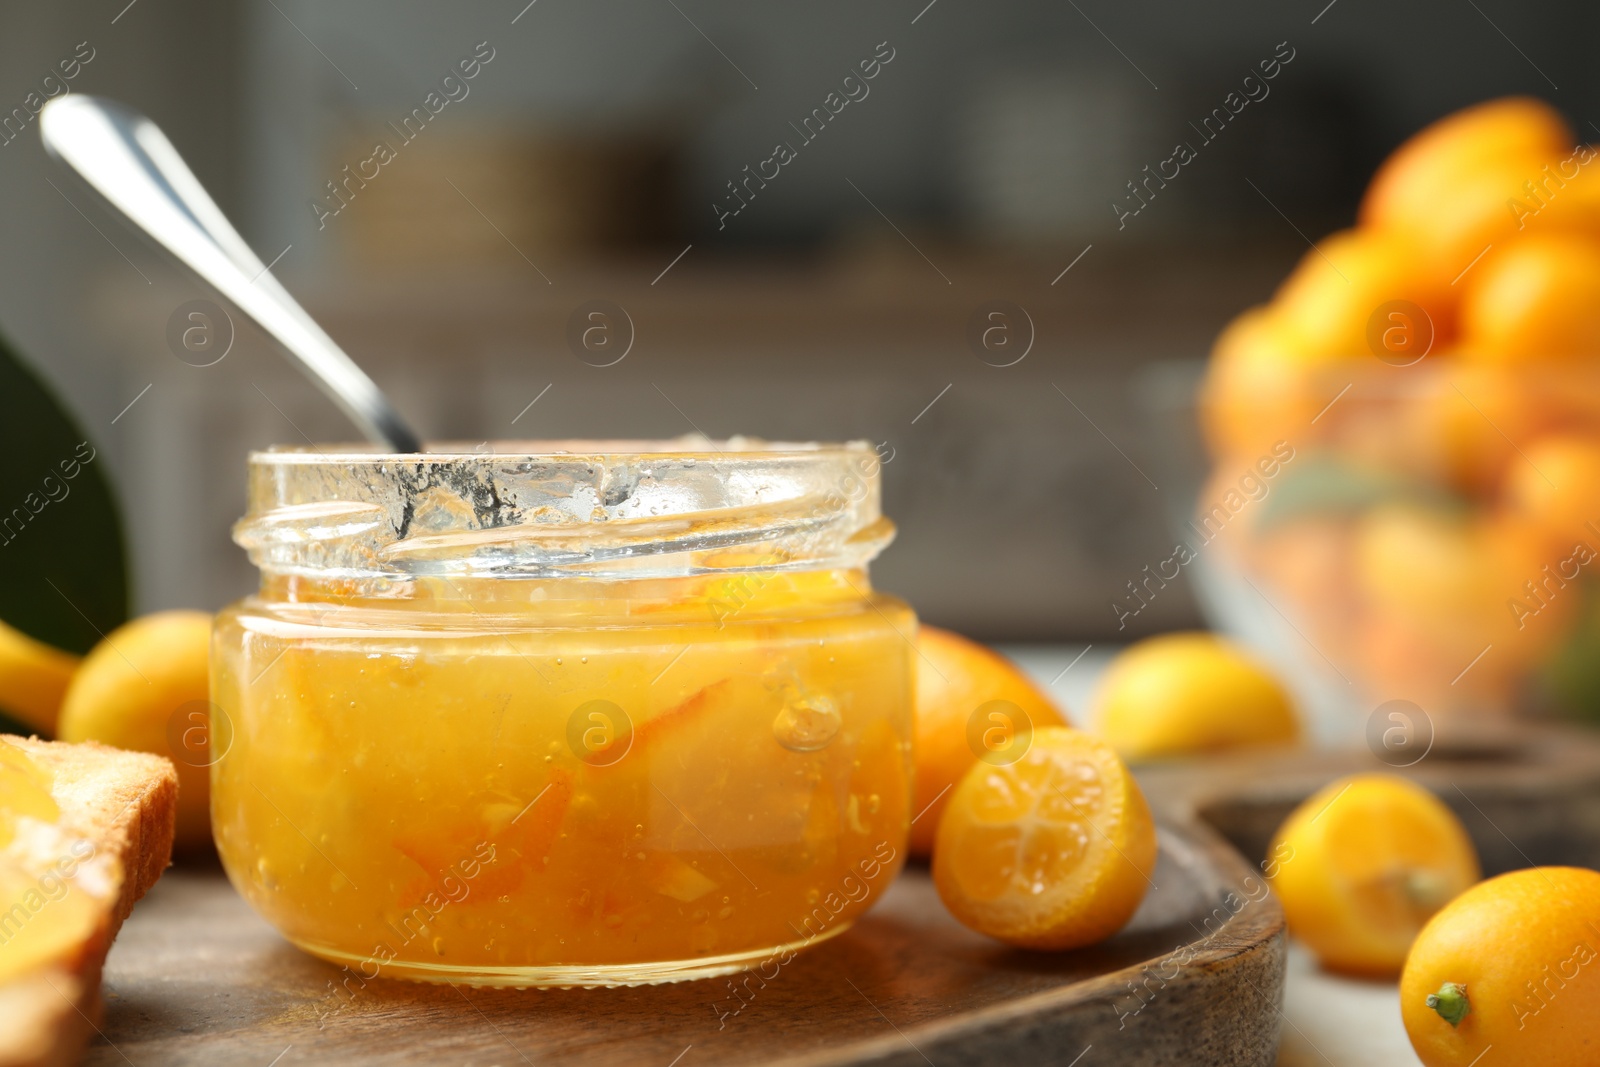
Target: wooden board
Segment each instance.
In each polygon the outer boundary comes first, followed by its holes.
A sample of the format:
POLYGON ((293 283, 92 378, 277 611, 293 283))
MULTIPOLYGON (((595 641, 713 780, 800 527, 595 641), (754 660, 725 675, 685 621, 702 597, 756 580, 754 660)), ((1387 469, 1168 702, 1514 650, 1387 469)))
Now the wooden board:
MULTIPOLYGON (((1286 811, 1333 776, 1383 766, 1364 754, 1276 754, 1143 770, 1140 775, 1161 824, 1162 855, 1147 899, 1129 927, 1105 945, 1073 953, 1037 954, 1014 951, 957 926, 941 907, 923 868, 910 868, 856 928, 799 956, 769 981, 753 978, 736 994, 729 979, 617 990, 481 991, 376 980, 351 999, 333 990, 334 969, 289 947, 237 897, 216 869, 173 869, 129 920, 108 962, 103 1041, 90 1051, 92 1064, 248 1064, 295 1063, 676 1065, 1004 1064, 1267 1065, 1275 1060, 1285 959, 1281 909, 1260 892, 1255 860, 1286 811)), ((1491 872, 1536 863, 1600 864, 1600 744, 1588 735, 1540 733, 1517 749, 1457 759, 1438 752, 1411 770, 1461 813, 1491 872)))

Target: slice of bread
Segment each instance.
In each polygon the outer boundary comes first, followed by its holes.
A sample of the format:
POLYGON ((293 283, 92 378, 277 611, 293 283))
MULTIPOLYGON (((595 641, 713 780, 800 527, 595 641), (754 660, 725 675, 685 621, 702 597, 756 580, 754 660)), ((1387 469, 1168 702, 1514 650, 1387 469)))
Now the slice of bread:
POLYGON ((71 863, 71 875, 103 904, 103 919, 83 942, 49 962, 0 985, 0 1067, 65 1067, 78 1061, 97 1026, 101 971, 111 942, 138 899, 152 887, 169 864, 175 831, 177 779, 172 762, 160 757, 115 749, 93 743, 69 744, 6 736, 3 743, 14 744, 54 777, 50 791, 61 812, 54 839, 56 850, 71 842, 70 860, 46 856, 60 866, 71 863))

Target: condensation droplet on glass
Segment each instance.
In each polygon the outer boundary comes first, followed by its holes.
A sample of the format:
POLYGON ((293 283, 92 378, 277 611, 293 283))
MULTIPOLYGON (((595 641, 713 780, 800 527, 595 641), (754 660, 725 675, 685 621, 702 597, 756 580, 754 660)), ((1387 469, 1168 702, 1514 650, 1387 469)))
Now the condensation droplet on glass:
POLYGON ((794 752, 814 752, 826 747, 838 733, 842 724, 842 718, 833 700, 825 695, 800 696, 786 702, 773 721, 773 732, 780 745, 794 752))
POLYGON ((432 941, 432 947, 435 954, 442 957, 444 954, 444 939, 441 937, 435 937, 432 941))
POLYGON ((867 804, 867 810, 869 814, 876 814, 880 809, 881 803, 881 799, 878 794, 874 793, 868 795, 867 804))

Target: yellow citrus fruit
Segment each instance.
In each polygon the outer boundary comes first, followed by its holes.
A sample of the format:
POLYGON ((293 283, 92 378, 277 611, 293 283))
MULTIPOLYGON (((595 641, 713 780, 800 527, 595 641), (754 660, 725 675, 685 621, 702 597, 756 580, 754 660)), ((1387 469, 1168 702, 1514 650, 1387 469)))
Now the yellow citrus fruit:
POLYGON ((1470 513, 1401 501, 1372 508, 1357 523, 1355 549, 1357 585, 1383 613, 1446 623, 1467 616, 1482 617, 1485 607, 1516 587, 1504 584, 1504 577, 1484 565, 1494 551, 1481 522, 1470 513))
POLYGON ((1548 436, 1532 443, 1525 450, 1526 462, 1512 464, 1507 477, 1506 492, 1510 508, 1541 526, 1551 536, 1553 544, 1562 550, 1571 550, 1580 539, 1594 546, 1600 537, 1590 525, 1600 529, 1600 438, 1592 435, 1561 434, 1548 436))
POLYGON ((1400 980, 1401 1013, 1412 1046, 1426 1067, 1591 1067, 1600 1061, 1600 911, 1600 873, 1568 866, 1521 869, 1484 881, 1463 893, 1431 919, 1415 940, 1400 980))
POLYGON ((157 754, 173 759, 179 778, 177 843, 181 849, 202 846, 210 841, 209 800, 209 766, 212 761, 210 742, 223 740, 224 724, 209 723, 209 682, 208 661, 211 615, 195 611, 166 611, 134 619, 108 634, 84 659, 64 698, 59 725, 60 739, 75 742, 92 740, 120 748, 157 754))
POLYGON ((1463 281, 1461 324, 1464 357, 1492 363, 1515 363, 1527 361, 1567 361, 1600 355, 1600 246, 1590 237, 1568 233, 1528 234, 1487 257, 1463 281))
POLYGON ((1600 236, 1600 166, 1596 165, 1600 155, 1594 146, 1582 146, 1551 162, 1546 170, 1532 179, 1533 190, 1525 188, 1518 204, 1508 205, 1508 209, 1517 219, 1522 229, 1541 230, 1562 230, 1600 236))
POLYGON ((1126 759, 1147 759, 1207 752, 1250 745, 1290 743, 1299 737, 1299 727, 1289 694, 1272 673, 1228 640, 1212 634, 1195 632, 1161 635, 1135 643, 1114 658, 1102 678, 1095 699, 1097 732, 1126 759))
POLYGON ((0 711, 45 734, 55 734, 61 701, 80 658, 39 641, 0 621, 0 711))
MULTIPOLYGON (((1454 329, 1448 278, 1436 279, 1420 266, 1412 247, 1401 237, 1383 228, 1340 231, 1321 240, 1301 261, 1280 288, 1273 303, 1307 348, 1331 356, 1359 358, 1375 355, 1368 334, 1369 321, 1382 306, 1398 300, 1412 303, 1425 312, 1428 322, 1414 321, 1414 312, 1393 313, 1411 317, 1401 324, 1412 345, 1421 345, 1427 336, 1440 345, 1454 329)), ((1381 346, 1397 359, 1422 358, 1424 346, 1408 352, 1406 342, 1392 341, 1381 346)), ((1378 335, 1380 343, 1396 331, 1386 329, 1400 320, 1381 315, 1385 330, 1378 335)))
POLYGON ((1295 810, 1278 831, 1269 854, 1278 859, 1272 885, 1281 900, 1291 934, 1306 944, 1328 969, 1368 975, 1397 974, 1416 935, 1437 911, 1479 879, 1481 870, 1471 841, 1451 810, 1426 789, 1394 774, 1361 774, 1330 783, 1295 810))
POLYGON ((1571 154, 1574 134, 1558 113, 1546 103, 1530 98, 1508 98, 1486 102, 1457 112, 1420 131, 1399 147, 1378 170, 1367 190, 1360 209, 1360 225, 1395 231, 1416 246, 1419 259, 1447 279, 1454 278, 1487 246, 1510 238, 1518 231, 1518 216, 1507 208, 1508 201, 1525 195, 1524 182, 1542 179, 1544 165, 1571 154))
POLYGON ((1415 425, 1416 463, 1429 477, 1471 494, 1483 494, 1498 484, 1511 463, 1521 461, 1516 449, 1564 416, 1554 396, 1519 368, 1496 365, 1470 353, 1458 352, 1448 374, 1419 379, 1416 390, 1401 413, 1415 425))
POLYGON ((975 763, 956 788, 940 822, 933 864, 934 882, 943 901, 956 918, 970 928, 1017 946, 1055 950, 1077 948, 1106 939, 1128 922, 1144 896, 1158 855, 1155 827, 1142 793, 1120 758, 1102 741, 1068 728, 1052 726, 1035 730, 1028 751, 1010 764, 975 763))
POLYGON ((1030 731, 1047 725, 1066 725, 1066 720, 1051 699, 1012 663, 990 649, 946 630, 922 625, 917 640, 914 752, 915 762, 915 795, 910 842, 911 853, 926 856, 932 852, 938 821, 954 785, 982 753, 1002 752, 1013 744, 1025 744, 1030 731))
POLYGON ((1330 385, 1343 359, 1310 345, 1273 304, 1244 311, 1225 328, 1215 341, 1200 395, 1200 417, 1207 444, 1216 458, 1236 456, 1253 461, 1279 440, 1301 440, 1312 420, 1348 382, 1348 377, 1330 385))
POLYGON ((1457 175, 1469 173, 1508 155, 1558 156, 1571 148, 1575 134, 1553 106, 1532 97, 1512 97, 1488 101, 1457 111, 1415 133, 1389 156, 1370 183, 1359 212, 1364 225, 1401 225, 1435 208, 1439 189, 1457 175))
POLYGON ((1449 281, 1465 275, 1451 290, 1458 294, 1462 284, 1523 234, 1557 228, 1543 224, 1523 225, 1510 205, 1525 193, 1526 182, 1542 177, 1542 169, 1552 158, 1543 154, 1515 153, 1488 160, 1443 182, 1436 191, 1433 205, 1410 225, 1395 228, 1415 249, 1415 260, 1433 276, 1449 281))
POLYGON ((1358 522, 1355 538, 1355 576, 1358 593, 1377 616, 1412 628, 1434 662, 1427 669, 1451 679, 1490 644, 1494 651, 1474 667, 1474 690, 1499 672, 1514 672, 1541 657, 1564 634, 1579 601, 1573 596, 1528 600, 1527 584, 1543 580, 1543 566, 1559 562, 1543 529, 1516 514, 1460 512, 1402 503, 1375 507, 1358 522))

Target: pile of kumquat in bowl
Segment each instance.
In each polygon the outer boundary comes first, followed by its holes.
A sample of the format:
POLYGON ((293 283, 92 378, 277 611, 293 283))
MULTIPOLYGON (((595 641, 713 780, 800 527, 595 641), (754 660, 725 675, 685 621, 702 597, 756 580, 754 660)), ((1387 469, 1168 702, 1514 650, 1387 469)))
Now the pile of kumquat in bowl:
POLYGON ((1200 558, 1208 607, 1219 627, 1283 648, 1299 673, 1317 673, 1363 714, 1390 698, 1412 701, 1443 722, 1491 718, 1509 708, 1536 706, 1579 711, 1600 707, 1600 307, 1600 150, 1582 143, 1554 109, 1532 98, 1508 98, 1471 107, 1428 126, 1398 148, 1372 178, 1354 228, 1318 240, 1268 303, 1240 314, 1217 339, 1199 396, 1199 415, 1214 471, 1184 532, 1189 549, 1200 558))

